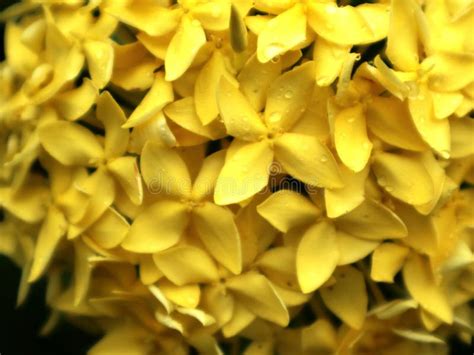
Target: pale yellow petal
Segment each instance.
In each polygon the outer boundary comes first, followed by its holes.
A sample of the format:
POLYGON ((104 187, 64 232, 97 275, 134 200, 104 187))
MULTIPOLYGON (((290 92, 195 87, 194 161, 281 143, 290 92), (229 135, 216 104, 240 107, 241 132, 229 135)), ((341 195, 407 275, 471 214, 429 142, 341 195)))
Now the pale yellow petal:
POLYGON ((238 300, 244 304, 249 310, 259 317, 277 324, 284 327, 288 325, 289 321, 289 316, 288 311, 282 300, 269 281, 264 276, 254 272, 248 272, 248 273, 228 279, 226 285, 236 296, 238 300))
POLYGON ((162 147, 160 144, 149 142, 145 146, 142 152, 140 163, 141 172, 147 188, 149 192, 156 194, 160 193, 163 194, 181 197, 187 197, 191 191, 191 178, 186 164, 177 151, 167 147, 162 147))
POLYGON ((313 59, 315 63, 316 81, 319 86, 327 86, 331 84, 336 80, 340 73, 344 62, 349 52, 351 47, 346 45, 340 45, 326 40, 322 37, 318 37, 315 42, 313 49, 313 59))
POLYGON ((372 149, 372 144, 367 135, 365 113, 361 104, 342 110, 336 115, 335 120, 334 132, 335 138, 335 144, 337 152, 342 161, 347 167, 356 172, 359 172, 364 169, 370 157, 372 149))
POLYGON ((200 49, 206 42, 206 36, 201 24, 197 19, 193 19, 189 16, 186 15, 182 17, 181 22, 176 33, 170 43, 166 53, 165 64, 166 80, 171 81, 175 80, 181 76, 189 67, 200 49))
POLYGON ((321 212, 318 208, 306 198, 296 192, 288 190, 281 190, 272 194, 264 202, 257 206, 258 213, 277 229, 282 232, 286 232, 292 228, 307 225, 314 223, 321 212))
POLYGON ((178 243, 181 236, 188 223, 189 217, 187 206, 175 201, 169 200, 163 200, 152 205, 145 209, 135 218, 125 239, 122 243, 122 247, 127 250, 139 253, 152 253, 164 250, 178 243))
POLYGON ((343 186, 338 166, 330 150, 315 138, 307 135, 292 133, 286 133, 274 140, 275 157, 282 165, 287 172, 296 178, 308 184, 316 186, 331 188, 339 188, 343 186))
POLYGON ((158 268, 170 281, 179 286, 192 283, 207 282, 217 281, 218 277, 217 269, 215 264, 211 257, 202 249, 190 246, 183 245, 174 247, 154 254, 153 258, 158 268))
POLYGON ((404 238, 407 234, 407 228, 401 219, 392 211, 380 203, 373 200, 367 199, 360 205, 351 212, 336 219, 336 227, 350 234, 363 238, 375 240, 380 240, 388 238, 404 238))
POLYGON ((115 209, 109 207, 95 223, 88 228, 87 235, 100 246, 106 249, 113 248, 119 245, 124 239, 129 230, 130 226, 124 217, 118 213, 115 209))
POLYGON ((361 260, 371 253, 379 245, 378 241, 359 238, 345 232, 337 230, 336 233, 336 240, 338 247, 340 255, 338 265, 344 265, 351 264, 360 260, 361 260))
POLYGON ((389 153, 380 153, 374 156, 372 168, 377 178, 378 183, 391 195, 409 204, 416 205, 427 203, 434 198, 434 189, 432 180, 421 160, 419 156, 406 154, 405 155, 389 153))
POLYGON ((363 274, 355 268, 350 266, 345 266, 337 269, 334 274, 336 281, 334 285, 321 289, 321 297, 328 308, 342 320, 351 327, 356 329, 360 329, 364 323, 367 311, 368 301, 368 297, 363 274))
POLYGON ((125 128, 133 127, 148 120, 159 111, 163 109, 163 107, 174 99, 173 89, 171 83, 165 81, 163 72, 159 71, 156 75, 152 86, 138 106, 137 106, 123 126, 125 128))
POLYGON ((108 162, 107 167, 115 179, 119 184, 132 202, 136 205, 140 205, 143 200, 143 193, 142 180, 139 171, 136 157, 128 156, 115 159, 112 161, 108 162))
POLYGON ((255 141, 267 133, 267 129, 258 115, 244 95, 230 82, 225 77, 221 77, 217 91, 217 101, 220 114, 227 129, 228 134, 243 140, 255 141))
POLYGON ((95 164, 104 154, 103 149, 98 140, 91 131, 80 125, 64 121, 54 121, 43 124, 39 127, 39 138, 42 145, 48 153, 64 165, 76 165, 85 166, 95 164))
POLYGON ((196 200, 201 200, 208 196, 212 195, 218 177, 225 162, 225 151, 221 150, 205 158, 205 159, 197 176, 194 181, 191 196, 196 200))
POLYGON ((273 128, 281 129, 285 131, 289 130, 299 119, 309 103, 315 83, 314 77, 315 75, 314 70, 315 66, 314 62, 310 61, 303 64, 290 71, 283 74, 271 83, 267 91, 267 99, 265 109, 265 120, 268 127, 273 128))
POLYGON ((193 222, 197 229, 200 238, 210 254, 219 262, 235 274, 239 274, 242 269, 242 256, 240 236, 234 221, 234 216, 230 210, 225 207, 218 206, 209 202, 204 203, 193 210, 193 222))
POLYGON ((324 194, 327 217, 336 218, 351 211, 363 202, 365 197, 365 184, 369 171, 368 167, 357 173, 355 173, 344 166, 340 167, 340 174, 345 187, 338 189, 326 189, 324 194))
POLYGON ((262 141, 255 143, 249 143, 241 144, 231 156, 227 153, 226 161, 217 180, 214 194, 214 198, 217 204, 221 205, 225 205, 242 201, 252 196, 265 187, 268 183, 269 171, 270 166, 273 160, 273 152, 268 142, 262 141))
POLYGON ((260 33, 258 37, 257 51, 257 55, 260 62, 265 63, 273 58, 286 52, 287 51, 292 49, 306 40, 306 18, 303 4, 296 4, 296 5, 267 22, 265 28, 260 33))
POLYGON ((93 83, 93 82, 86 78, 80 87, 70 90, 58 95, 54 99, 54 107, 57 109, 59 116, 67 120, 74 121, 84 116, 96 101, 98 94, 97 88, 93 83))
POLYGON ((111 79, 114 61, 114 51, 112 46, 109 42, 103 41, 87 40, 84 44, 84 51, 87 59, 88 69, 92 79, 92 82, 100 89, 105 87, 111 79))
POLYGON ((339 258, 339 251, 336 240, 336 232, 334 226, 326 222, 321 222, 310 227, 305 233, 298 246, 296 258, 296 264, 298 281, 302 291, 306 294, 317 289, 329 279, 338 264, 339 258))
POLYGON ((453 319, 453 312, 446 295, 442 289, 437 284, 428 260, 424 257, 413 253, 407 260, 403 269, 403 276, 405 283, 407 289, 413 298, 425 309, 448 324, 452 323, 453 319))
POLYGON ((377 282, 394 282, 393 278, 402 268, 405 260, 409 253, 409 249, 401 245, 393 243, 383 243, 377 247, 372 255, 371 272, 371 279, 377 282))

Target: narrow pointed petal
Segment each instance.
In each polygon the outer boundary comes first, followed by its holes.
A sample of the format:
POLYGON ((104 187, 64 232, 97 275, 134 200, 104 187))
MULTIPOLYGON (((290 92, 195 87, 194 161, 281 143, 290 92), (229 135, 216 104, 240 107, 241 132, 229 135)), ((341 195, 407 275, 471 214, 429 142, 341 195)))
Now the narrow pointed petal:
POLYGON ((137 106, 123 126, 125 128, 130 128, 145 122, 161 110, 162 110, 165 105, 173 101, 174 97, 173 89, 171 83, 165 81, 164 74, 160 70, 156 75, 152 86, 138 106, 137 106))
POLYGON ((166 81, 173 81, 181 77, 191 64, 200 49, 206 42, 206 36, 201 24, 197 19, 192 19, 186 15, 182 17, 181 22, 176 33, 170 43, 166 53, 165 63, 166 81))
POLYGON ((65 120, 73 121, 78 119, 85 115, 96 101, 98 94, 98 90, 94 83, 86 78, 80 87, 70 90, 58 95, 54 99, 54 106, 57 110, 60 117, 67 119, 65 120))
POLYGON ((84 50, 89 70, 93 83, 100 89, 104 88, 107 85, 111 78, 112 74, 114 59, 114 51, 112 46, 109 42, 103 41, 88 40, 84 44, 84 50))
POLYGON ((242 269, 242 256, 240 236, 234 221, 234 216, 230 210, 224 207, 218 206, 210 202, 206 202, 193 210, 193 221, 196 227, 201 240, 210 254, 219 262, 235 274, 239 274, 242 269))
POLYGON ((371 272, 371 279, 377 282, 394 282, 393 278, 401 269, 409 252, 408 248, 398 244, 392 243, 383 243, 377 247, 372 255, 371 272))
POLYGON ((193 184, 192 193, 192 197, 196 200, 202 200, 208 196, 212 196, 218 177, 224 165, 225 161, 225 151, 219 151, 205 158, 200 170, 193 184))
POLYGON ((107 167, 110 172, 125 192, 134 205, 140 205, 143 200, 143 193, 142 180, 139 171, 136 157, 129 156, 125 156, 113 160, 113 161, 108 162, 107 167))
POLYGON ((33 262, 28 280, 30 282, 35 281, 44 274, 53 256, 54 252, 65 232, 67 227, 67 223, 62 213, 54 207, 50 207, 47 215, 40 229, 36 243, 33 259, 33 262))
POLYGON ((105 156, 108 158, 112 158, 119 157, 125 154, 129 141, 129 133, 128 129, 121 128, 126 119, 123 111, 119 105, 115 100, 110 93, 105 91, 100 96, 97 102, 97 106, 96 113, 97 119, 103 123, 105 130, 105 139, 104 144, 105 156))
POLYGON ((322 222, 314 225, 306 231, 298 246, 296 260, 297 275, 299 284, 303 293, 313 292, 328 280, 337 266, 339 259, 339 251, 336 240, 336 232, 334 226, 326 222, 322 222))
POLYGON ((413 253, 407 260, 403 269, 403 277, 407 289, 413 298, 426 310, 445 322, 451 324, 453 320, 453 312, 446 295, 441 288, 437 284, 428 260, 424 257, 413 253))
POLYGON ((362 104, 357 105, 340 111, 335 118, 335 125, 334 130, 336 150, 343 163, 349 168, 355 172, 359 172, 364 169, 370 157, 372 149, 372 144, 367 135, 365 114, 362 104))

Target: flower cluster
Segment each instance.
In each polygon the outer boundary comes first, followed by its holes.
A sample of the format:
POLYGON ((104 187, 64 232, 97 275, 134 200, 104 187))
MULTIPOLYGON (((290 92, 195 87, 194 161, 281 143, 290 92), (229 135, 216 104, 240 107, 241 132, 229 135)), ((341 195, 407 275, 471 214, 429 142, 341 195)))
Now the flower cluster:
POLYGON ((317 0, 33 0, 17 3, 0 14, 0 19, 6 22, 5 61, 0 64, 0 203, 4 216, 0 226, 0 250, 23 268, 17 303, 24 302, 30 284, 42 277, 47 279, 46 301, 52 313, 41 332, 48 333, 64 317, 87 330, 105 334, 89 354, 187 354, 192 348, 203 354, 447 354, 451 336, 468 342, 473 332, 474 251, 474 121, 469 115, 474 106, 474 8, 469 0, 383 0, 376 2, 317 0))

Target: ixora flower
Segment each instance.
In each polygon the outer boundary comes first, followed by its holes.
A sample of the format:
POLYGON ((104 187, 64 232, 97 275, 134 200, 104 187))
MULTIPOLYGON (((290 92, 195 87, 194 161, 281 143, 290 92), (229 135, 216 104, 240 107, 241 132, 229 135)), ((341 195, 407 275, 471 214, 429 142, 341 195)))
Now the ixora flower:
POLYGON ((0 251, 22 269, 16 304, 25 303, 31 283, 45 277, 47 283, 46 302, 52 312, 40 332, 46 336, 68 318, 85 331, 102 332, 102 338, 89 350, 89 354, 255 354, 445 354, 464 351, 449 347, 470 342, 474 331, 472 302, 474 298, 474 118, 474 45, 471 33, 474 9, 469 1, 417 0, 364 1, 274 0, 92 0, 24 0, 0 12, 0 21, 5 22, 5 59, 0 66, 0 251))

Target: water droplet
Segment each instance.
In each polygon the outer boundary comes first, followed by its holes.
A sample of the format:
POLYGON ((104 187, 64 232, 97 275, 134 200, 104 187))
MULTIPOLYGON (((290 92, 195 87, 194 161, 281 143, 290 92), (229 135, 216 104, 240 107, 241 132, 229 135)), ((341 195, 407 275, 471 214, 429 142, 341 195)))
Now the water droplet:
POLYGON ((353 123, 355 121, 355 117, 350 117, 348 118, 347 119, 348 124, 349 123, 353 123))
POLYGON ((293 91, 291 90, 287 90, 284 95, 285 98, 288 99, 292 98, 293 96, 293 91))
POLYGON ((381 186, 383 186, 387 185, 387 181, 385 177, 380 177, 378 180, 378 184, 381 186))
POLYGON ((322 155, 320 159, 320 160, 322 163, 326 163, 328 161, 328 157, 326 155, 322 155))
POLYGON ((274 112, 270 114, 269 118, 269 122, 274 123, 276 123, 280 121, 281 119, 281 114, 278 112, 274 112))
POLYGON ((389 186, 385 186, 385 190, 388 192, 392 192, 393 191, 393 187, 389 186))

